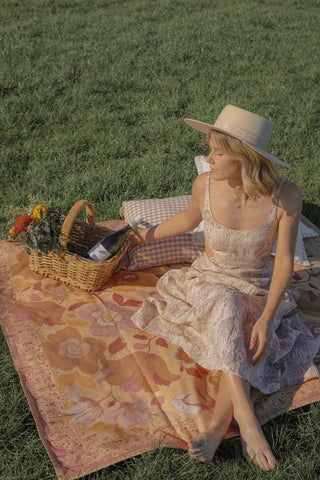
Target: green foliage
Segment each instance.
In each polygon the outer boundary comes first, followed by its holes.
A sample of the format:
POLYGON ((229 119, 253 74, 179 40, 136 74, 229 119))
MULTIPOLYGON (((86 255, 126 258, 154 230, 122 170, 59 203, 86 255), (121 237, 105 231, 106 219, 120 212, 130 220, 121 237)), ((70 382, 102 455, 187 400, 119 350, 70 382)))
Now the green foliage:
POLYGON ((52 251, 60 253, 62 252, 62 247, 59 240, 61 229, 63 222, 62 214, 60 208, 56 207, 57 208, 48 208, 46 216, 42 210, 40 210, 40 214, 41 218, 28 226, 27 230, 24 234, 25 243, 30 246, 26 246, 27 253, 30 254, 31 252, 29 247, 32 247, 34 250, 38 250, 45 255, 52 251))
MULTIPOLYGON (((275 129, 269 151, 291 165, 291 169, 281 171, 282 175, 297 183, 305 199, 304 213, 320 227, 320 121, 319 0, 239 0, 40 0, 1 0, 0 21, 2 41, 0 60, 0 230, 7 236, 7 209, 21 209, 29 195, 50 199, 66 213, 80 197, 94 203, 97 221, 117 217, 123 200, 163 197, 190 193, 192 182, 196 175, 193 157, 208 152, 200 134, 183 124, 184 116, 212 122, 227 102, 246 108, 273 120, 275 129)), ((320 409, 318 404, 279 417, 266 425, 265 430, 280 464, 275 472, 263 473, 242 457, 239 440, 226 440, 220 447, 214 462, 204 466, 191 459, 182 451, 160 448, 88 476, 86 480, 119 479, 147 480, 254 479, 260 478, 310 480, 319 479, 319 441, 320 409)), ((0 480, 50 480, 56 477, 40 440, 3 337, 1 337, 0 448, 0 480)))
POLYGON ((9 203, 18 206, 24 204, 28 193, 51 199, 66 211, 81 197, 94 202, 98 221, 117 217, 123 200, 169 196, 190 193, 192 182, 196 174, 193 157, 207 152, 206 146, 198 141, 202 136, 185 125, 182 118, 189 117, 212 122, 226 103, 236 104, 272 119, 274 124, 271 152, 293 166, 280 172, 299 185, 306 202, 305 213, 320 226, 319 111, 319 2, 309 0, 306 9, 302 2, 250 0, 241 1, 201 0, 158 1, 134 0, 120 2, 99 0, 55 1, 18 0, 14 4, 7 0, 1 2, 3 48, 0 60, 0 126, 2 147, 0 161, 0 227, 3 223, 4 209, 9 203))

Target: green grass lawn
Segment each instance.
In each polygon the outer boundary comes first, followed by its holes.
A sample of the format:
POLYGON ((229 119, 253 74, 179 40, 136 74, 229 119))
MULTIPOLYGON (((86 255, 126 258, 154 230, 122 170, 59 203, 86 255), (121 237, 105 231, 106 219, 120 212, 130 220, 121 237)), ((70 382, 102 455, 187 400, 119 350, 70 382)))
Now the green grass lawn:
MULTIPOLYGON (((94 202, 97 220, 119 218, 119 209, 123 200, 189 194, 195 174, 194 155, 206 154, 207 148, 200 135, 185 125, 184 116, 212 122, 228 102, 273 119, 275 129, 269 151, 293 166, 280 172, 299 185, 305 200, 303 213, 320 227, 320 117, 319 0, 175 0, 1 0, 0 5, 1 39, 0 70, 0 227, 2 235, 6 233, 8 207, 26 206, 30 195, 55 202, 66 212, 80 197, 94 202)), ((281 463, 275 472, 261 473, 243 458, 238 440, 226 440, 219 449, 216 461, 204 466, 190 459, 181 451, 161 448, 91 475, 87 479, 236 479, 320 479, 319 461, 320 441, 320 406, 315 404, 279 417, 266 425, 266 433, 281 463)), ((1 342, 0 453, 0 480, 55 479, 54 471, 39 438, 3 336, 1 342)))

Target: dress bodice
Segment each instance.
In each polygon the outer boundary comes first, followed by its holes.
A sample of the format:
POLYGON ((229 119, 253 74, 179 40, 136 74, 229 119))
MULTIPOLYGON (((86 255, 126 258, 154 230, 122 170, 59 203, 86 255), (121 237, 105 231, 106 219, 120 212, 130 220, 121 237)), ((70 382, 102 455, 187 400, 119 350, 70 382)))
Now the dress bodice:
POLYGON ((210 204, 210 172, 207 177, 205 199, 203 211, 204 231, 205 237, 209 247, 212 251, 214 255, 214 262, 221 267, 228 268, 254 268, 256 269, 263 268, 269 259, 272 247, 276 239, 278 227, 277 216, 277 208, 279 196, 284 179, 282 179, 276 192, 273 199, 273 205, 266 220, 259 226, 255 229, 244 231, 226 227, 217 222, 212 212, 210 204))

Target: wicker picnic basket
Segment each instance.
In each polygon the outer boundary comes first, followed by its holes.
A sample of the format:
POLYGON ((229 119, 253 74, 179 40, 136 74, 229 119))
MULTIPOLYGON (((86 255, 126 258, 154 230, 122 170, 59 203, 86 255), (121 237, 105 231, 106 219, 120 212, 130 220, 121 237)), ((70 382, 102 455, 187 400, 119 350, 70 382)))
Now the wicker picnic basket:
POLYGON ((103 238, 113 231, 112 230, 94 223, 94 209, 92 204, 85 200, 79 200, 70 210, 65 218, 61 229, 60 240, 63 252, 59 253, 54 251, 45 256, 41 251, 30 248, 31 252, 29 261, 30 269, 42 275, 51 277, 67 284, 70 284, 88 291, 93 291, 101 288, 112 275, 126 251, 128 244, 126 244, 112 257, 103 261, 96 261, 80 256, 77 252, 77 246, 88 249, 91 248, 103 238), (85 221, 78 220, 77 216, 85 206, 86 212, 86 217, 85 221), (72 252, 69 251, 71 244, 73 247, 72 252))

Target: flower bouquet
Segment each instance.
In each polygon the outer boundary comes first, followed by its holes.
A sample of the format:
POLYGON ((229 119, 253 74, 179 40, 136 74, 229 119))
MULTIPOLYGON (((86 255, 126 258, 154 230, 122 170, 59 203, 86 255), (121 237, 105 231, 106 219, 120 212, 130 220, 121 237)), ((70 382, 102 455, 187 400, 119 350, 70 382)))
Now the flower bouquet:
POLYGON ((60 208, 48 206, 42 203, 33 206, 26 212, 22 212, 15 220, 9 231, 11 239, 23 243, 29 256, 30 269, 43 275, 52 277, 61 281, 91 291, 101 288, 111 276, 117 267, 127 248, 125 244, 112 258, 102 261, 94 261, 87 257, 87 252, 103 238, 110 234, 112 230, 94 223, 94 209, 92 204, 85 200, 79 200, 70 210, 67 215, 62 215, 60 208), (76 218, 84 207, 86 212, 86 218, 84 222, 76 218))
POLYGON ((59 240, 63 221, 61 209, 57 207, 52 207, 44 206, 42 203, 35 206, 31 205, 28 212, 20 215, 15 219, 14 225, 10 227, 9 234, 12 240, 19 242, 25 245, 26 252, 30 255, 31 253, 31 248, 38 250, 45 255, 52 251, 62 252, 62 247, 59 240))

